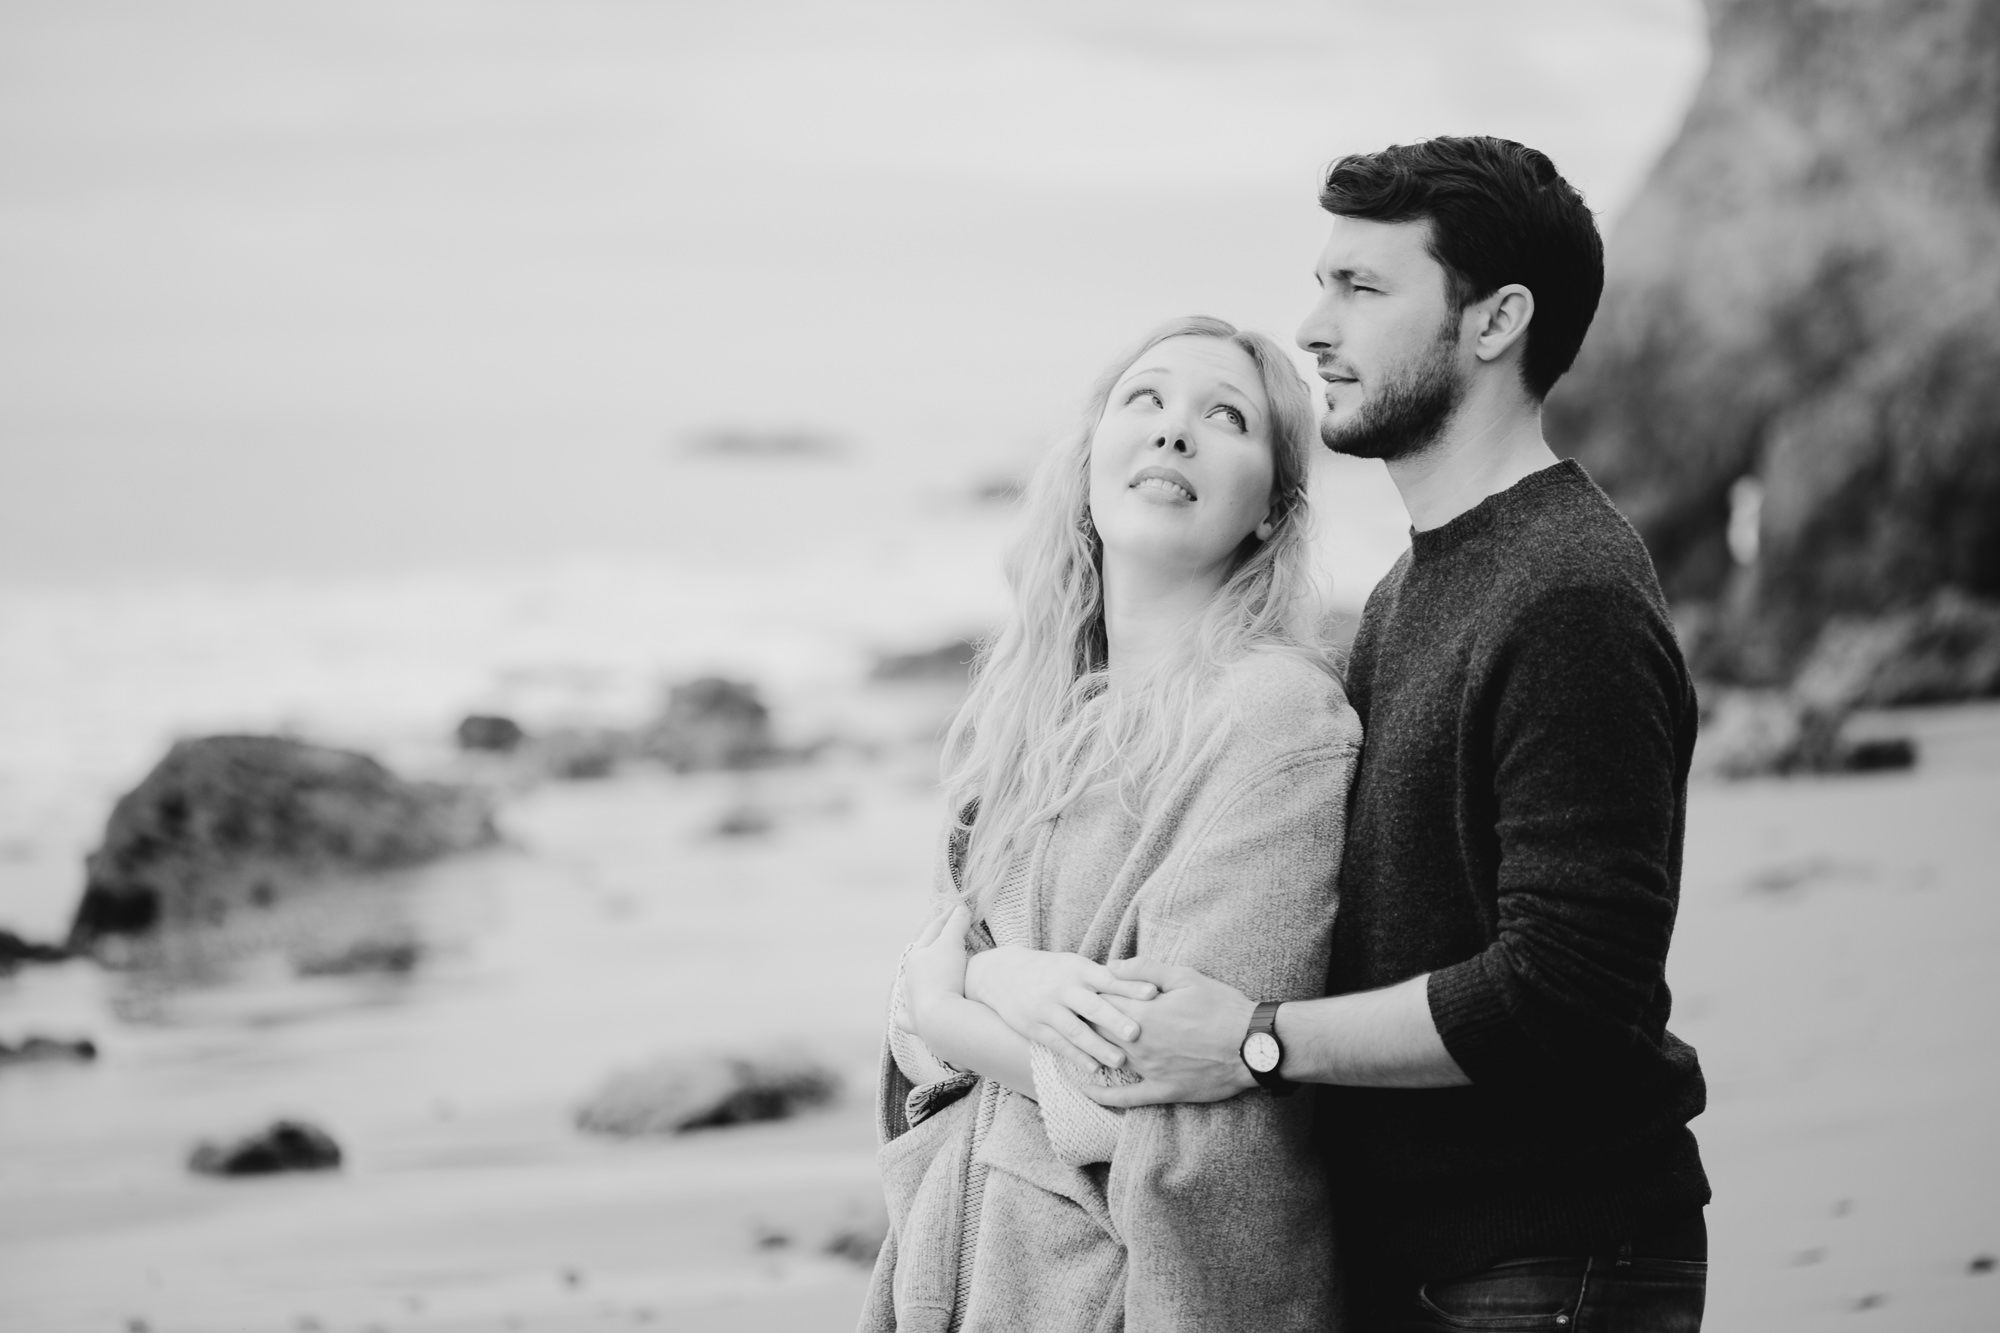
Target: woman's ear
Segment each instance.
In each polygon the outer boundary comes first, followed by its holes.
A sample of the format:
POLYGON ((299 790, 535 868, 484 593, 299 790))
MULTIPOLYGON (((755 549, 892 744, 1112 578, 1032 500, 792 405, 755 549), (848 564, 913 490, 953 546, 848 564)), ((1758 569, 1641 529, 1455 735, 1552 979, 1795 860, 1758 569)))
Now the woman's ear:
POLYGON ((1271 537, 1275 529, 1269 513, 1265 518, 1258 523, 1253 530, 1255 537, 1261 542, 1267 542, 1271 537))

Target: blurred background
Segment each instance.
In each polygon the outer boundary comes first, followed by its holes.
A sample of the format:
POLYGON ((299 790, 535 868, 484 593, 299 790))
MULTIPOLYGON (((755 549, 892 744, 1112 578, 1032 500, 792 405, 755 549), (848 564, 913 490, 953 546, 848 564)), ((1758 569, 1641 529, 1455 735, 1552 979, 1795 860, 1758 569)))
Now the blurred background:
MULTIPOLYGON (((1608 485, 1660 560, 1708 710, 1675 961, 1676 1029, 1703 1050, 1713 1110, 1697 1124, 1717 1187, 1712 1328, 1821 1328, 1837 1317, 1970 1330, 1992 1302, 2000 1051, 1974 1018, 1991 1012, 2000 719, 1977 699, 2000 692, 2000 406, 1991 391, 2000 15, 1989 2, 1638 0, 859 3, 465 0, 334 4, 0 0, 0 968, 0 1324, 28 1329, 848 1328, 879 1227, 868 1102, 887 976, 920 911, 936 834, 935 735, 962 687, 966 646, 1002 609, 998 562, 1019 483, 1109 358, 1163 317, 1205 311, 1289 340, 1311 297, 1318 167, 1339 154, 1442 133, 1495 133, 1543 148, 1582 190, 1611 237, 1612 289, 1578 372, 1551 405, 1551 439, 1608 485)), ((1407 517, 1379 465, 1324 457, 1314 490, 1325 607, 1350 615, 1406 543, 1407 517)))

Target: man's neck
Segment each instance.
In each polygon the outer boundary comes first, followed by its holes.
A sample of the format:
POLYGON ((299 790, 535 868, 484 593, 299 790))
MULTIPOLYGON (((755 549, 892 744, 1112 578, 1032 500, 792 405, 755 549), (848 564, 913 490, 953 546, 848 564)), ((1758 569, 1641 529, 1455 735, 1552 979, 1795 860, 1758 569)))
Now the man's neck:
POLYGON ((1488 498, 1558 461, 1542 435, 1540 404, 1524 400, 1518 393, 1486 386, 1474 387, 1435 443, 1413 456, 1390 461, 1387 465, 1417 532, 1443 526, 1488 498))

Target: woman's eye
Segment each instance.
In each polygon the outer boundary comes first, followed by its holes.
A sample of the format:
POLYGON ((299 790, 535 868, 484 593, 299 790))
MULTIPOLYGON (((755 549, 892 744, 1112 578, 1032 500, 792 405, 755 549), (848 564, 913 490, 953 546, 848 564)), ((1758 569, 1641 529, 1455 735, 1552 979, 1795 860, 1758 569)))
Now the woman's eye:
POLYGON ((1247 428, 1247 423, 1244 413, 1238 408, 1226 404, 1216 407, 1214 414, 1224 415, 1237 429, 1242 430, 1247 428))
POLYGON ((1128 397, 1127 405, 1138 402, 1141 398, 1150 399, 1155 407, 1164 407, 1163 400, 1160 394, 1155 390, 1142 387, 1133 391, 1128 397))

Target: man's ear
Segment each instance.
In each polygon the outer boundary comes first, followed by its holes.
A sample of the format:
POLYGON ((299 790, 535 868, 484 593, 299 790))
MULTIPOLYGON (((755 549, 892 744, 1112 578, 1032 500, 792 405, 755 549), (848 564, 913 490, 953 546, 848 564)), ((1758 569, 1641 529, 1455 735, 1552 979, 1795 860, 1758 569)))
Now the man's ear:
POLYGON ((1489 362, 1499 359, 1511 348, 1523 342, 1534 312, 1534 299, 1530 290, 1519 284, 1507 284, 1473 306, 1475 335, 1474 352, 1479 360, 1489 362))

